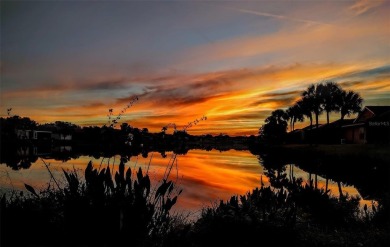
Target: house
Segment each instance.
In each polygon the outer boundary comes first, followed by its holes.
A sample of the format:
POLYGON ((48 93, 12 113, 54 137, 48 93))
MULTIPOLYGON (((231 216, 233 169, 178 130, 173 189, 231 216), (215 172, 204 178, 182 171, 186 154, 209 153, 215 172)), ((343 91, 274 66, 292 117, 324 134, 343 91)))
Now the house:
POLYGON ((338 120, 331 122, 328 124, 324 124, 319 127, 318 132, 316 138, 318 138, 319 142, 325 144, 343 144, 345 143, 342 126, 353 124, 352 123, 356 120, 352 119, 338 119, 338 120))
POLYGON ((47 141, 51 140, 52 131, 44 131, 28 130, 24 130, 16 129, 15 131, 16 135, 19 140, 34 140, 43 141, 47 141))
POLYGON ((288 133, 286 137, 286 142, 289 143, 309 143, 313 141, 314 141, 314 137, 318 131, 322 126, 321 124, 318 124, 318 130, 316 124, 311 125, 313 126, 307 126, 301 129, 295 129, 295 130, 288 133))
POLYGON ((16 129, 15 131, 16 137, 20 140, 28 140, 32 139, 32 131, 30 130, 24 130, 16 129))
POLYGON ((353 123, 342 126, 343 137, 346 143, 362 144, 369 143, 390 143, 390 106, 366 106, 363 110, 353 122, 353 123))

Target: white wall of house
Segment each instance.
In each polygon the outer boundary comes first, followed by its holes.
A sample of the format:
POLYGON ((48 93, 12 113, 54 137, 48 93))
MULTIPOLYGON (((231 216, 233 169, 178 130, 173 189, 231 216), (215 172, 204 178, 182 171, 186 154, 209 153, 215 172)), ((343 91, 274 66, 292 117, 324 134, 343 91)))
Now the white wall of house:
POLYGON ((17 138, 22 140, 25 139, 30 139, 31 137, 31 130, 22 130, 16 129, 18 130, 15 130, 17 138))

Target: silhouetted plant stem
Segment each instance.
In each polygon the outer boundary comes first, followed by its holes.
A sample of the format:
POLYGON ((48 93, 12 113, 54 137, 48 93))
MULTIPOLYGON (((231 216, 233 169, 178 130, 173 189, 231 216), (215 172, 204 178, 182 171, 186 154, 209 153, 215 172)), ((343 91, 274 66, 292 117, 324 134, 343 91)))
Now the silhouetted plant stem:
POLYGON ((148 174, 149 169, 151 162, 151 161, 153 157, 153 154, 155 153, 152 153, 149 161, 147 169, 146 174, 148 174))
POLYGON ((326 175, 326 181, 325 190, 327 193, 328 189, 328 182, 329 178, 328 180, 328 175, 326 175))
POLYGON ((52 173, 45 161, 41 158, 41 159, 48 171, 51 177, 59 190, 61 190, 61 189, 58 183, 52 173))
POLYGON ((343 193, 342 191, 341 182, 340 181, 337 182, 338 186, 339 194, 340 199, 344 198, 343 197, 343 193))
POLYGON ((177 155, 175 154, 172 162, 169 167, 169 170, 167 174, 166 178, 167 180, 169 176, 174 164, 175 164, 175 160, 177 159, 177 155))

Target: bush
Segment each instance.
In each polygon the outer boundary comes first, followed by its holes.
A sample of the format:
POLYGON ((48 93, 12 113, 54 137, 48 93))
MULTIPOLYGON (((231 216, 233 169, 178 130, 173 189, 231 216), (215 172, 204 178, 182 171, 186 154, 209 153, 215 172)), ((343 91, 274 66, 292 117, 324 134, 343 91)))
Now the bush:
POLYGON ((125 173, 125 165, 121 161, 118 171, 113 175, 109 166, 102 169, 94 169, 90 161, 85 171, 85 180, 81 180, 76 171, 68 172, 63 170, 66 180, 66 186, 62 188, 45 190, 38 194, 30 185, 25 185, 27 190, 31 192, 30 196, 19 196, 11 198, 6 204, 5 233, 7 245, 60 245, 64 244, 71 245, 108 245, 120 246, 125 245, 144 246, 154 242, 161 242, 168 230, 171 223, 170 210, 175 203, 180 192, 175 192, 173 182, 164 179, 154 193, 151 192, 151 184, 148 174, 144 174, 140 167, 132 179, 132 172, 129 167, 125 173), (24 238, 19 238, 21 233, 24 238))

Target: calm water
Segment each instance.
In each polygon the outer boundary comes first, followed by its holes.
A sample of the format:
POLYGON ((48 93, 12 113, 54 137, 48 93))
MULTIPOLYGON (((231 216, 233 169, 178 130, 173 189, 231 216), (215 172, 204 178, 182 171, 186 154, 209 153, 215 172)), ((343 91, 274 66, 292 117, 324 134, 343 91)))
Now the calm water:
MULTIPOLYGON (((220 200, 227 200, 233 195, 243 194, 260 185, 261 178, 265 185, 269 184, 262 161, 248 151, 237 151, 233 150, 221 152, 219 151, 191 150, 185 155, 177 155, 177 165, 172 166, 169 179, 175 181, 178 187, 183 190, 174 209, 179 212, 190 212, 194 216, 198 215, 202 207, 211 205, 220 200)), ((13 170, 4 164, 0 165, 0 184, 2 192, 14 189, 26 191, 24 187, 24 183, 31 185, 37 190, 46 188, 51 180, 50 175, 42 160, 38 159, 29 169, 13 170)), ((76 159, 72 159, 65 162, 52 159, 44 159, 57 181, 64 182, 62 169, 69 170, 77 169, 82 178, 87 164, 91 160, 96 167, 109 165, 117 170, 119 164, 120 156, 96 159, 91 156, 81 156, 76 159)), ((157 181, 161 181, 173 154, 167 151, 165 159, 158 152, 150 152, 146 158, 141 156, 133 157, 126 163, 126 167, 131 167, 134 174, 139 166, 146 172, 150 161, 149 174, 153 185, 157 185, 157 181)), ((310 174, 291 164, 286 164, 286 173, 289 178, 291 171, 296 178, 300 177, 307 182, 310 174)), ((342 185, 342 191, 351 195, 359 195, 357 189, 352 186, 342 185)), ((328 187, 333 195, 338 196, 339 194, 337 183, 329 179, 328 187)), ((318 176, 318 188, 325 188, 325 178, 318 176)), ((362 200, 360 205, 371 204, 371 202, 362 200)))

